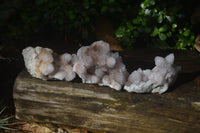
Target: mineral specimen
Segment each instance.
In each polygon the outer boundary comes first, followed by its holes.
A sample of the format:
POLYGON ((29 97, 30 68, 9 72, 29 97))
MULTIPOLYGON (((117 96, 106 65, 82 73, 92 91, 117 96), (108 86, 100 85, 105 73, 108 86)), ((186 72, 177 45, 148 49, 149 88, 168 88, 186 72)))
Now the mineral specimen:
POLYGON ((51 75, 49 76, 52 77, 56 79, 69 81, 73 80, 76 76, 75 72, 73 72, 73 68, 74 60, 76 59, 76 55, 74 54, 70 55, 72 54, 65 53, 61 55, 57 58, 59 59, 55 59, 55 67, 58 69, 51 75))
POLYGON ((128 75, 128 73, 124 64, 123 63, 121 58, 118 53, 113 53, 110 51, 109 44, 103 41, 97 41, 95 42, 89 46, 85 46, 80 48, 77 53, 77 60, 74 65, 73 69, 78 75, 82 80, 83 83, 87 83, 98 84, 104 86, 108 86, 117 90, 121 89, 125 83, 128 75))
POLYGON ((44 80, 46 79, 46 75, 53 72, 54 70, 53 63, 52 65, 53 60, 53 56, 52 55, 53 51, 51 49, 47 48, 38 47, 34 48, 32 47, 28 47, 24 49, 22 53, 24 58, 25 65, 29 73, 34 77, 39 78, 44 80))
POLYGON ((72 70, 72 64, 73 64, 72 60, 77 57, 75 55, 71 55, 67 53, 64 54, 60 56, 53 52, 54 51, 48 48, 36 47, 37 48, 29 47, 28 47, 24 49, 22 53, 24 58, 25 65, 29 73, 34 77, 45 80, 53 78, 61 80, 65 79, 66 81, 70 81, 74 79, 75 78, 75 74, 72 70))
POLYGON ((129 92, 144 93, 148 93, 150 92, 154 93, 159 92, 157 93, 161 94, 167 91, 168 87, 172 84, 175 79, 176 79, 177 73, 181 68, 173 64, 174 62, 174 54, 170 54, 164 58, 157 56, 155 58, 155 65, 156 65, 152 70, 146 69, 148 70, 142 70, 140 67, 139 69, 132 72, 128 78, 128 80, 123 88, 129 92))
POLYGON ((125 90, 129 92, 144 93, 154 93, 158 92, 160 94, 166 92, 168 88, 173 82, 176 79, 177 73, 180 69, 180 67, 174 65, 174 54, 170 54, 164 58, 160 57, 159 56, 155 57, 155 66, 151 71, 150 69, 144 70, 140 68, 134 71, 129 75, 124 64, 123 65, 122 59, 117 52, 111 52, 110 49, 109 44, 103 41, 97 41, 88 46, 84 46, 80 48, 76 54, 70 54, 66 53, 59 55, 52 50, 48 48, 36 47, 37 48, 29 47, 25 48, 22 53, 24 57, 25 65, 29 73, 34 77, 39 78, 45 80, 50 79, 54 79, 70 81, 74 79, 77 74, 81 79, 83 83, 97 84, 101 86, 108 86, 116 90, 121 90, 123 86, 125 90))

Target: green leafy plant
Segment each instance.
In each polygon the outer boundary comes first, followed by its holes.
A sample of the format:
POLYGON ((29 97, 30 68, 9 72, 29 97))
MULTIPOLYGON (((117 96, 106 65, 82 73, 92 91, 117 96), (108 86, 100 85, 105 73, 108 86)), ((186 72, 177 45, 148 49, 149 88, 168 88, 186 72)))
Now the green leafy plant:
POLYGON ((172 1, 164 0, 135 0, 137 1, 129 0, 85 0, 81 1, 73 0, 58 0, 54 1, 48 0, 30 0, 12 1, 2 0, 0 3, 0 41, 21 40, 29 40, 42 37, 61 39, 68 38, 70 43, 74 44, 95 41, 94 26, 96 19, 100 16, 106 16, 111 19, 115 28, 117 28, 116 35, 121 41, 122 46, 125 48, 131 48, 140 43, 142 46, 166 48, 172 48, 185 49, 188 47, 193 47, 194 35, 191 29, 192 27, 189 18, 191 14, 195 0, 186 1, 176 0, 172 1))
POLYGON ((171 2, 167 1, 155 0, 143 0, 145 1, 141 2, 139 11, 137 16, 123 25, 118 28, 115 34, 121 41, 124 46, 130 48, 135 43, 143 43, 147 45, 145 46, 151 47, 164 48, 168 48, 185 49, 188 47, 193 47, 195 36, 194 38, 194 34, 191 30, 192 26, 189 26, 189 22, 182 20, 187 20, 183 15, 181 11, 181 7, 179 7, 178 2, 176 3, 171 2), (172 5, 177 5, 175 6, 170 6, 172 5))
MULTIPOLYGON (((0 119, 0 129, 9 130, 17 130, 15 129, 7 127, 14 124, 10 123, 12 124, 9 124, 8 121, 13 117, 11 116, 9 117, 0 119)), ((5 107, 0 111, 0 115, 2 115, 3 111, 7 108, 5 107)))

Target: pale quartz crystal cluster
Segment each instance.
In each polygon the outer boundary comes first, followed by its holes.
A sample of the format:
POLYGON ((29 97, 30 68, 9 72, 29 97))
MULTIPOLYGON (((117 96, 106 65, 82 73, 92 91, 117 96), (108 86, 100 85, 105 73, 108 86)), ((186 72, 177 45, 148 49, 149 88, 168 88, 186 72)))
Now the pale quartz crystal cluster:
POLYGON ((161 94, 165 92, 166 92, 169 87, 173 82, 176 79, 177 73, 181 68, 178 66, 176 66, 172 63, 174 63, 174 54, 170 54, 164 58, 157 56, 155 58, 155 66, 152 70, 148 69, 146 70, 142 70, 140 67, 139 69, 132 72, 128 78, 128 80, 123 88, 129 92, 144 93, 150 93, 148 92, 154 93, 158 92, 157 93, 161 94))
POLYGON ((59 56, 50 49, 49 48, 35 47, 37 48, 30 47, 28 47, 24 49, 22 53, 24 58, 25 65, 29 73, 34 77, 45 80, 54 78, 56 79, 70 81, 74 79, 76 75, 75 74, 72 70, 73 62, 74 58, 76 58, 76 56, 75 55, 71 55, 67 53, 63 54, 64 55, 59 56))
POLYGON ((54 71, 53 60, 53 54, 52 56, 53 51, 51 49, 47 48, 38 47, 34 48, 32 47, 28 47, 24 49, 22 53, 24 58, 25 65, 29 73, 34 77, 39 78, 44 80, 47 79, 47 75, 53 72, 54 71))
POLYGON ((65 53, 57 57, 57 60, 55 57, 54 63, 56 64, 54 65, 56 69, 53 74, 50 75, 51 78, 54 78, 60 80, 64 80, 69 81, 73 80, 76 76, 75 72, 73 72, 73 66, 76 59, 76 55, 74 54, 70 55, 72 54, 65 53))
POLYGON ((101 86, 108 86, 116 90, 120 90, 123 88, 129 92, 144 93, 154 93, 158 92, 160 94, 165 92, 175 79, 180 68, 174 65, 174 54, 169 54, 166 58, 158 57, 160 56, 155 57, 155 67, 151 70, 143 70, 139 68, 138 70, 134 71, 129 75, 124 64, 123 65, 122 59, 117 52, 111 52, 109 44, 103 41, 97 41, 88 46, 84 46, 80 48, 76 54, 72 54, 66 53, 59 55, 52 50, 48 48, 36 47, 28 47, 24 49, 22 53, 24 58, 25 65, 29 73, 34 77, 45 80, 51 79, 55 79, 69 81, 73 80, 76 76, 76 73, 80 77, 83 83, 97 84, 101 86))
POLYGON ((108 86, 117 90, 121 89, 125 83, 128 75, 128 73, 124 64, 123 63, 121 58, 118 53, 113 53, 110 51, 109 44, 103 41, 99 41, 95 42, 89 46, 85 46, 80 48, 77 53, 77 60, 75 64, 74 65, 73 69, 78 75, 82 80, 83 83, 90 83, 97 84, 105 86, 108 86))

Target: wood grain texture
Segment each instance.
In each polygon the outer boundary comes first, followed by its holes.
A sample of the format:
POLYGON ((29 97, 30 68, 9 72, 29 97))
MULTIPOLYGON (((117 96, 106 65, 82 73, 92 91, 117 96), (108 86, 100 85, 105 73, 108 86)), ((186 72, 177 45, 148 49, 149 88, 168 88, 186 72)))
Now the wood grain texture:
MULTIPOLYGON (((32 122, 49 123, 78 127, 95 130, 121 133, 154 132, 164 133, 169 132, 195 132, 200 131, 200 86, 192 81, 200 73, 200 57, 195 53, 184 51, 175 51, 176 64, 181 65, 183 69, 178 78, 176 83, 170 88, 168 92, 161 95, 157 94, 143 94, 129 93, 125 91, 116 91, 107 87, 101 87, 96 85, 77 83, 79 82, 49 81, 43 81, 32 77, 25 71, 21 72, 16 79, 13 95, 16 109, 16 118, 19 119, 32 122)), ((151 68, 154 64, 153 60, 155 55, 160 55, 165 56, 172 51, 164 51, 154 50, 154 52, 148 52, 148 49, 143 55, 141 51, 131 51, 121 52, 124 61, 130 71, 139 67, 146 68, 151 68)))

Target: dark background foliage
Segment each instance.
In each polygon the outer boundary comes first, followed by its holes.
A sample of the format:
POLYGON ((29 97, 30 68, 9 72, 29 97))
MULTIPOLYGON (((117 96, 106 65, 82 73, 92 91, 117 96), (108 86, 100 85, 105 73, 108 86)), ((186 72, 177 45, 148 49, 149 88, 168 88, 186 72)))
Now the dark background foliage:
POLYGON ((125 48, 142 47, 175 48, 180 49, 186 49, 193 46, 195 35, 200 31, 195 28, 198 24, 191 24, 191 16, 193 15, 198 4, 195 0, 186 1, 176 0, 171 1, 167 0, 84 0, 80 1, 76 0, 21 0, 14 0, 10 1, 6 0, 1 0, 0 5, 0 42, 15 45, 24 48, 23 44, 32 40, 50 39, 61 40, 67 40, 69 44, 73 45, 83 43, 89 43, 96 40, 94 26, 94 22, 101 16, 107 16, 116 30, 115 36, 120 40, 120 44, 125 48))

